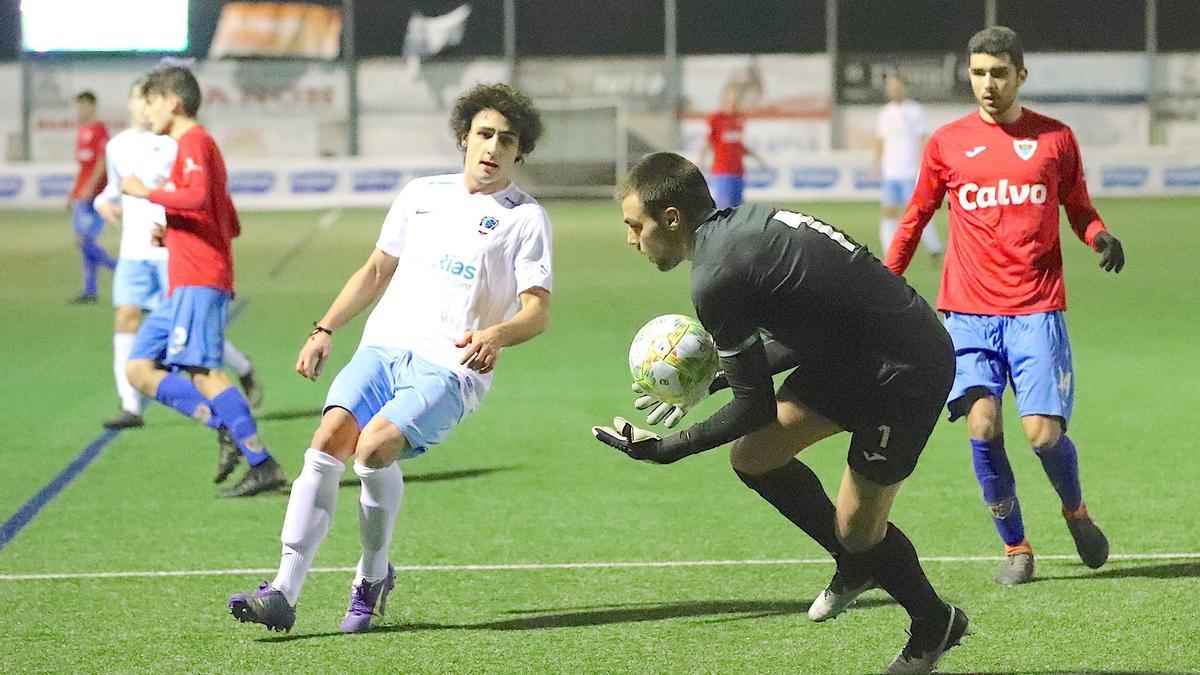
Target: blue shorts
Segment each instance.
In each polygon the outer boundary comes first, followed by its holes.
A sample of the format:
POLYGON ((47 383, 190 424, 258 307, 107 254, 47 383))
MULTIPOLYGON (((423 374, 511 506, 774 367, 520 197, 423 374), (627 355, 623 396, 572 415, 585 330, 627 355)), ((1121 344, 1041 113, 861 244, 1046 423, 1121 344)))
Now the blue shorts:
POLYGON ((884 206, 907 206, 912 196, 915 185, 915 179, 887 179, 882 181, 881 188, 881 204, 884 206))
POLYGON ((103 219, 95 209, 91 200, 82 199, 74 202, 72 217, 73 232, 77 235, 83 237, 95 237, 99 235, 104 225, 103 219))
POLYGON ((361 430, 375 415, 380 415, 402 431, 408 446, 401 458, 406 459, 421 455, 430 447, 443 441, 449 433, 465 416, 464 394, 460 380, 451 370, 428 361, 403 348, 365 347, 358 351, 336 377, 330 387, 324 409, 340 407, 352 412, 361 430))
POLYGON ((1065 427, 1069 422, 1073 407, 1074 383, 1071 351, 1063 311, 1055 311, 1017 316, 994 316, 948 313, 944 324, 952 339, 956 355, 956 376, 948 400, 951 421, 965 415, 964 396, 970 388, 983 387, 998 398, 1002 397, 1006 385, 1011 381, 1020 415, 1042 415, 1062 418, 1065 427))
POLYGON ((720 174, 713 174, 711 187, 717 210, 737 206, 743 203, 744 178, 740 175, 720 174))
POLYGON ((223 363, 224 331, 230 295, 223 290, 200 286, 184 286, 176 289, 163 304, 148 315, 136 335, 130 359, 150 359, 169 369, 193 368, 220 369, 223 363))
POLYGON ((118 260, 114 274, 112 294, 114 307, 126 305, 134 305, 146 310, 152 311, 159 308, 163 303, 168 289, 167 260, 132 260, 122 258, 118 260))

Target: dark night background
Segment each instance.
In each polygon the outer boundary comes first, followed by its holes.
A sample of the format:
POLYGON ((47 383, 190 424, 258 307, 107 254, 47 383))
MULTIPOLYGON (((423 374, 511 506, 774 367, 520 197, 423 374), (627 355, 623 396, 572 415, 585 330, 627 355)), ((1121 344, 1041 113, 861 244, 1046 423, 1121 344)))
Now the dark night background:
MULTIPOLYGON (((520 56, 655 54, 663 50, 664 19, 660 4, 652 0, 606 0, 602 2, 578 2, 570 0, 517 0, 517 51, 520 56)), ((822 52, 826 49, 824 0, 677 0, 680 54, 822 52)), ((838 42, 842 52, 943 52, 961 50, 972 32, 983 26, 985 0, 840 0, 838 42)), ((1027 51, 1136 51, 1145 48, 1144 0, 998 0, 998 21, 1020 32, 1027 51)), ((407 18, 418 9, 428 16, 444 13, 461 3, 457 0, 355 0, 355 47, 361 57, 400 55, 407 18)), ((503 3, 499 0, 474 0, 463 43, 443 54, 447 57, 503 54, 503 3)), ((1200 51, 1200 0, 1158 0, 1159 51, 1200 51)), ((207 52, 223 2, 191 2, 189 56, 203 57, 207 52)), ((13 61, 19 57, 19 0, 0 0, 0 61, 13 61)), ((307 0, 338 7, 339 1, 307 0)))

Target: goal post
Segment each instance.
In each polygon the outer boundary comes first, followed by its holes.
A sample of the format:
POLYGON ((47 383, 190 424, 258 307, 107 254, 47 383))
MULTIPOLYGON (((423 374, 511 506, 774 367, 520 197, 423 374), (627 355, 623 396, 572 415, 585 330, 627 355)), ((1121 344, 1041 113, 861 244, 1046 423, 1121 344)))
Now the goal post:
POLYGON ((618 183, 624 176, 630 163, 631 145, 628 108, 621 101, 612 99, 569 98, 565 99, 540 99, 536 101, 543 123, 543 133, 529 161, 520 168, 522 183, 537 197, 611 197, 618 183))

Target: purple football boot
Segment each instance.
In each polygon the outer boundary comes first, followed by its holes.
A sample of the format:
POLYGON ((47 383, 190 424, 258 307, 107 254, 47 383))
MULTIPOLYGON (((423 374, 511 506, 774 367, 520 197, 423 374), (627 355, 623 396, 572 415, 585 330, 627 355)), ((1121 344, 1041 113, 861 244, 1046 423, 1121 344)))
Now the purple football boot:
POLYGON ((372 582, 364 580, 353 586, 348 611, 341 625, 341 631, 349 633, 361 633, 370 631, 372 618, 376 613, 374 608, 378 605, 378 615, 382 616, 385 612, 386 598, 394 586, 394 567, 389 563, 387 575, 383 580, 372 582))
POLYGON ((294 606, 289 605, 283 593, 275 588, 268 582, 263 582, 254 593, 241 593, 231 596, 228 602, 230 613, 241 622, 250 622, 262 624, 272 631, 290 631, 294 624, 296 615, 294 606))

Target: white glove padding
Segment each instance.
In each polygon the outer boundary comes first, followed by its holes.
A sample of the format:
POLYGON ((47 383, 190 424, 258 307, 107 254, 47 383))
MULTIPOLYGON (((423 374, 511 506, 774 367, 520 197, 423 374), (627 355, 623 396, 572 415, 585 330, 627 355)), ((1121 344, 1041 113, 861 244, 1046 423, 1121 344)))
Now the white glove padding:
POLYGON ((652 410, 648 413, 646 419, 648 424, 655 425, 661 422, 668 428, 673 428, 687 413, 690 407, 682 405, 674 405, 663 402, 651 395, 646 393, 638 384, 634 383, 631 390, 640 395, 634 402, 635 409, 642 410, 654 406, 652 410))
POLYGON ((636 427, 623 418, 617 416, 613 421, 612 427, 593 426, 591 430, 596 439, 622 452, 633 459, 655 463, 668 463, 675 461, 678 457, 665 460, 659 457, 657 453, 661 439, 660 435, 636 427))

